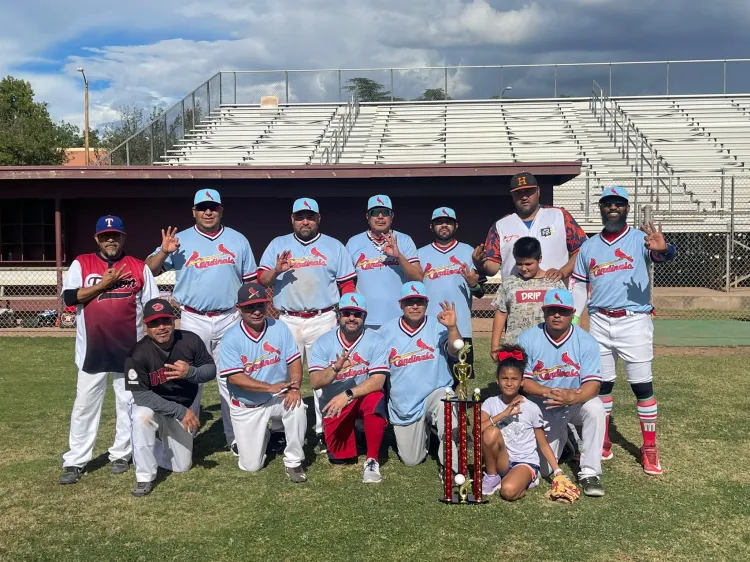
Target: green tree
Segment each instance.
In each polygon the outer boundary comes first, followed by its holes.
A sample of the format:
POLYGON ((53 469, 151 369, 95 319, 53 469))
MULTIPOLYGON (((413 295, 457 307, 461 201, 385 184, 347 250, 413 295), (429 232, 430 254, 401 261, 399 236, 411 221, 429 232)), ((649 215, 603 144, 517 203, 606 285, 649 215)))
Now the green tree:
POLYGON ((108 162, 114 165, 149 165, 161 155, 165 153, 164 119, 159 119, 163 112, 162 108, 152 107, 148 115, 145 108, 134 105, 118 107, 118 120, 104 126, 101 135, 101 146, 109 151, 107 156, 108 162), (127 141, 127 146, 122 145, 127 141))
POLYGON ((418 97, 413 101, 434 101, 451 100, 452 98, 446 95, 445 91, 441 88, 436 88, 432 89, 427 89, 418 97))
POLYGON ((0 165, 19 166, 44 165, 62 165, 66 159, 65 152, 67 137, 51 119, 45 102, 34 102, 34 93, 30 83, 8 76, 0 81, 0 165))
MULTIPOLYGON (((85 145, 85 138, 84 134, 77 126, 61 121, 57 126, 62 139, 62 146, 66 148, 83 148, 85 145)), ((100 147, 101 143, 97 129, 89 129, 89 146, 92 148, 100 147)))
POLYGON ((398 101, 404 101, 404 99, 396 97, 391 98, 391 92, 384 89, 383 85, 371 79, 363 77, 355 77, 347 81, 347 85, 342 88, 352 94, 361 102, 375 102, 398 101))

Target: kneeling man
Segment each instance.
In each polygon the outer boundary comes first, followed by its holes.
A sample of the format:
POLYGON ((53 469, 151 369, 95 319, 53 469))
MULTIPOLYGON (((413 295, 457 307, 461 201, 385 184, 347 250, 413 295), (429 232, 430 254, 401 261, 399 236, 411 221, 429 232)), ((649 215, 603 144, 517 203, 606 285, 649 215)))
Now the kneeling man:
MULTIPOLYGON (((588 332, 572 324, 575 310, 571 293, 564 289, 553 289, 546 292, 542 305, 545 321, 522 332, 517 342, 525 351, 528 357, 524 374, 523 389, 526 395, 537 403, 542 412, 547 440, 558 460, 567 440, 567 424, 582 425, 583 450, 580 461, 579 483, 584 493, 589 496, 604 496, 604 490, 600 481, 601 471, 601 450, 604 440, 606 416, 603 404, 598 397, 601 381, 601 361, 598 343, 588 332)), ((541 471, 544 476, 550 475, 551 469, 547 462, 542 462, 541 471)))
POLYGON ((230 413, 239 455, 239 469, 251 472, 258 472, 264 466, 269 436, 269 420, 280 420, 283 425, 286 441, 284 452, 285 471, 292 482, 301 483, 308 479, 302 463, 304 459, 303 446, 307 424, 305 408, 301 398, 302 365, 299 351, 291 332, 285 324, 267 316, 266 288, 258 283, 246 283, 239 288, 237 301, 242 320, 230 328, 222 338, 219 357, 219 377, 226 377, 230 398, 230 413))
POLYGON ((321 389, 320 402, 329 460, 335 464, 356 462, 357 456, 355 426, 357 419, 362 419, 367 448, 367 456, 364 466, 363 483, 376 483, 382 480, 379 468, 379 452, 387 422, 385 398, 383 390, 389 371, 385 342, 376 332, 366 327, 367 308, 364 296, 356 293, 346 293, 339 300, 338 328, 323 335, 313 344, 309 368, 311 385, 316 390, 321 389))
POLYGON ((147 335, 134 346, 125 362, 125 389, 132 392, 131 406, 133 455, 137 484, 131 493, 138 498, 151 493, 158 466, 174 472, 186 472, 192 463, 193 436, 201 423, 189 408, 198 393, 199 385, 216 378, 216 366, 201 339, 195 333, 174 329, 175 310, 167 300, 156 298, 145 303, 143 314, 147 335))
MULTIPOLYGON (((420 282, 408 282, 402 285, 400 303, 402 316, 383 325, 379 330, 389 349, 390 376, 389 383, 389 418, 394 427, 399 456, 406 465, 417 465, 427 457, 431 426, 435 426, 440 440, 439 459, 443 460, 444 416, 444 406, 441 400, 452 387, 453 379, 448 364, 448 356, 455 358, 459 350, 453 346, 456 341, 463 343, 463 339, 457 328, 455 303, 440 302, 441 312, 435 317, 426 316, 428 301, 424 284, 420 282)), ((453 458, 456 462, 452 468, 457 469, 458 457, 454 449, 453 458)), ((442 478, 443 467, 439 467, 442 478)), ((457 415, 452 418, 457 422, 457 415)))

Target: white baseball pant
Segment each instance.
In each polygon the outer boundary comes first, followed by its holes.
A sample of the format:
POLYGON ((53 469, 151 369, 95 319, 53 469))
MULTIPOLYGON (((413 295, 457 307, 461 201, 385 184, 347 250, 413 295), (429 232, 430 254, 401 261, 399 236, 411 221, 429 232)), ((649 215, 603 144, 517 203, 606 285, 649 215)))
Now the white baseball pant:
MULTIPOLYGON (((71 416, 69 439, 69 451, 63 455, 63 467, 84 466, 92 459, 109 372, 89 373, 79 370, 78 374, 75 400, 71 416)), ((109 462, 119 459, 130 460, 132 451, 131 440, 131 423, 128 405, 132 397, 131 392, 125 390, 124 373, 112 373, 112 384, 115 394, 116 423, 114 444, 109 449, 109 462)))
POLYGON ((651 363, 653 359, 653 338, 654 328, 650 313, 636 313, 628 311, 626 316, 613 318, 597 312, 591 314, 589 332, 599 343, 602 365, 602 378, 604 382, 610 382, 615 380, 617 359, 621 357, 624 362, 629 384, 635 384, 652 381, 651 363))
MULTIPOLYGON (((280 314, 280 320, 284 322, 289 328, 294 338, 301 356, 308 361, 309 367, 309 359, 311 355, 313 343, 321 336, 337 327, 338 323, 335 311, 329 311, 322 314, 309 318, 302 318, 293 316, 286 314, 280 314)), ((318 434, 323 433, 323 426, 322 415, 320 410, 319 399, 322 393, 321 389, 313 391, 316 418, 315 431, 318 434)))
POLYGON ((303 444, 307 426, 306 407, 303 403, 292 409, 284 409, 284 396, 270 399, 266 404, 255 407, 236 406, 233 402, 230 409, 239 455, 238 464, 240 469, 245 471, 254 472, 261 470, 266 460, 266 449, 270 435, 268 427, 268 422, 280 419, 283 425, 286 439, 286 447, 284 451, 284 465, 288 468, 300 466, 304 459, 303 444))
MULTIPOLYGON (((238 309, 234 309, 216 316, 209 316, 193 313, 182 309, 180 325, 180 329, 189 331, 198 335, 216 362, 218 372, 218 364, 221 339, 225 332, 241 319, 238 309)), ((225 437, 228 445, 232 444, 235 439, 229 409, 229 395, 225 377, 217 377, 217 383, 219 388, 221 413, 225 437)), ((203 384, 199 384, 198 394, 190 408, 199 419, 203 384)))
POLYGON ((184 429, 181 423, 176 419, 155 413, 152 409, 137 405, 131 401, 133 456, 137 482, 150 482, 155 479, 158 467, 174 472, 186 472, 191 467, 192 461, 193 439, 192 434, 184 429))
MULTIPOLYGON (((582 404, 575 404, 564 408, 549 410, 544 405, 540 405, 545 425, 545 435, 554 454, 558 460, 567 441, 568 424, 583 426, 581 435, 583 444, 583 451, 581 451, 579 478, 601 475, 601 453, 604 441, 606 421, 606 416, 603 403, 598 397, 595 397, 582 404)), ((553 471, 539 449, 541 473, 546 478, 553 471)))
MULTIPOLYGON (((425 415, 418 420, 408 425, 393 425, 394 432, 398 449, 398 454, 403 463, 409 466, 413 466, 422 462, 427 456, 432 425, 436 427, 438 437, 440 441, 438 452, 439 464, 443 463, 444 455, 445 413, 443 399, 446 393, 444 388, 434 390, 428 397, 425 406, 425 415)), ((458 472, 458 451, 456 446, 458 422, 457 408, 453 408, 452 423, 452 468, 454 472, 458 472)))

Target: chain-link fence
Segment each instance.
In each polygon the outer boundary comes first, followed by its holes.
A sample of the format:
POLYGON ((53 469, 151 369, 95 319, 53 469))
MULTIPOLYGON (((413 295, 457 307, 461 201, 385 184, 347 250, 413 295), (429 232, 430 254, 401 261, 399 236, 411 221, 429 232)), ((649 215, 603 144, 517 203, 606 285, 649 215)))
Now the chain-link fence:
MULTIPOLYGON (((604 185, 622 185, 628 189, 631 202, 628 223, 637 228, 649 215, 654 222, 661 225, 668 241, 676 245, 678 252, 675 261, 654 266, 653 276, 653 300, 660 318, 750 320, 750 247, 750 174, 718 174, 660 178, 632 175, 602 179, 589 173, 554 189, 554 204, 567 209, 588 234, 600 232, 602 221, 597 201, 604 185)), ((15 268, 0 268, 0 332, 43 334, 72 328, 74 324, 74 309, 66 308, 58 297, 66 269, 59 272, 54 268, 15 268)), ((484 299, 474 299, 474 319, 491 319, 495 313, 490 304, 500 281, 498 276, 487 281, 484 299)), ((171 298, 175 274, 166 272, 156 279, 164 296, 171 298)))

